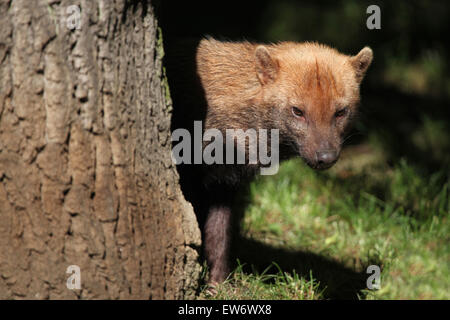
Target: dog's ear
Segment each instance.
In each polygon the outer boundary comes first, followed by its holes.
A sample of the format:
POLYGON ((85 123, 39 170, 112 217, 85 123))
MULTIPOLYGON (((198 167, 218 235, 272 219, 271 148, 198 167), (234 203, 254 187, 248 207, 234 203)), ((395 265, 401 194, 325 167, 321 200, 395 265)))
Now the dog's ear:
POLYGON ((350 62, 355 71, 356 78, 359 83, 361 82, 364 77, 365 74, 373 59, 373 53, 372 49, 368 47, 364 47, 357 55, 350 58, 350 62))
POLYGON ((258 78, 262 85, 265 85, 275 81, 278 73, 279 65, 277 60, 271 56, 269 51, 266 47, 261 45, 256 48, 255 53, 255 62, 256 70, 258 78))

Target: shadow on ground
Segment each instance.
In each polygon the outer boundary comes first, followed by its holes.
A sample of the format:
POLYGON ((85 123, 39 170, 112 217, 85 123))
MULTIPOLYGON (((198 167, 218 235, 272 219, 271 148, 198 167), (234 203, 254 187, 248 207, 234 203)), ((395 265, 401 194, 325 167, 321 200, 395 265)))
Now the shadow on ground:
MULTIPOLYGON (((241 220, 250 201, 249 191, 246 187, 241 189, 234 205, 233 211, 236 215, 236 219, 234 223, 234 237, 232 241, 231 254, 231 261, 235 261, 236 265, 232 266, 232 270, 236 269, 238 260, 241 265, 244 272, 248 274, 254 273, 261 274, 270 266, 265 275, 277 275, 280 271, 292 274, 294 270, 296 274, 305 279, 310 280, 311 274, 316 281, 319 282, 319 289, 324 299, 343 299, 347 300, 364 298, 365 294, 362 290, 367 289, 366 281, 370 275, 365 272, 367 266, 362 266, 351 268, 339 262, 316 253, 305 250, 275 246, 253 239, 244 236, 238 231, 241 220), (279 270, 274 264, 279 265, 279 270)), ((383 265, 383 261, 370 261, 370 264, 383 265)))
MULTIPOLYGON (((335 261, 311 252, 275 247, 250 239, 242 237, 236 240, 239 245, 235 251, 234 260, 239 259, 240 264, 244 264, 243 271, 247 273, 256 272, 260 274, 269 266, 274 262, 280 267, 281 271, 290 273, 294 270, 299 276, 309 280, 311 272, 314 278, 319 282, 319 289, 325 299, 357 299, 364 296, 362 290, 367 289, 366 285, 366 281, 369 275, 364 272, 358 272, 335 261)), ((274 265, 265 274, 278 274, 279 270, 274 265)))

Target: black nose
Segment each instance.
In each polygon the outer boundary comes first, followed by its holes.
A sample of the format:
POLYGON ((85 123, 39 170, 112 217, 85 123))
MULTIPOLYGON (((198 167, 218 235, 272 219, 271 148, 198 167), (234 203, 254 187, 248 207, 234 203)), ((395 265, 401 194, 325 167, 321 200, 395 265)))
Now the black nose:
POLYGON ((328 168, 332 166, 337 160, 337 152, 332 150, 322 150, 324 151, 320 151, 316 152, 317 163, 320 168, 328 168))

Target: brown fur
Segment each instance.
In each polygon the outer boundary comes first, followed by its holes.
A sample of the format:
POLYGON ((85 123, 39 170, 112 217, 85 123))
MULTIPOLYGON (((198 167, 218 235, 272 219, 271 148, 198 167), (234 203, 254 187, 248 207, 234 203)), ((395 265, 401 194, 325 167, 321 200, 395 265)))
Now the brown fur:
POLYGON ((342 134, 355 113, 359 100, 359 85, 366 70, 372 59, 372 50, 366 47, 355 57, 344 55, 329 47, 315 43, 302 43, 284 42, 277 44, 263 46, 247 42, 237 43, 205 39, 200 42, 197 53, 197 71, 204 89, 207 105, 206 128, 239 128, 245 130, 249 128, 279 128, 285 143, 291 143, 308 164, 314 167, 316 152, 321 149, 335 149, 339 155, 342 134), (301 121, 292 117, 290 109, 294 106, 301 108, 306 115, 301 121), (335 122, 334 114, 344 107, 348 107, 346 116, 335 122))
MULTIPOLYGON (((204 129, 215 128, 223 132, 227 129, 280 129, 280 158, 300 156, 313 168, 326 169, 336 162, 340 152, 344 133, 355 114, 359 100, 359 86, 372 59, 371 48, 363 48, 357 56, 344 55, 329 47, 315 43, 303 43, 283 42, 278 44, 262 45, 246 42, 223 42, 212 39, 203 39, 194 49, 194 68, 184 67, 178 49, 168 62, 169 77, 176 112, 174 116, 174 127, 192 128, 192 120, 205 120, 204 129)), ((223 281, 229 271, 228 262, 232 222, 231 203, 237 186, 242 177, 253 171, 251 166, 239 166, 214 165, 201 167, 190 166, 187 171, 180 170, 181 182, 188 186, 183 189, 188 199, 194 204, 204 227, 205 252, 210 268, 210 281, 217 282, 223 281)))

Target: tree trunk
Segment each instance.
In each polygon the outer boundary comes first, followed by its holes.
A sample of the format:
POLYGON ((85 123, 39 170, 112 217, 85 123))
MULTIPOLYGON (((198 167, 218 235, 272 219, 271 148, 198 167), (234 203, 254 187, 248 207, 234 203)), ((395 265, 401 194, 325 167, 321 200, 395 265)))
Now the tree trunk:
POLYGON ((200 244, 200 234, 192 208, 184 199, 178 184, 178 176, 171 158, 170 124, 171 102, 162 66, 162 40, 151 4, 145 1, 107 0, 13 0, 0 0, 0 298, 53 299, 128 299, 167 299, 190 298, 194 296, 200 272, 197 249, 200 244), (72 275, 66 272, 70 265, 80 266, 81 289, 69 289, 66 282, 72 275))

